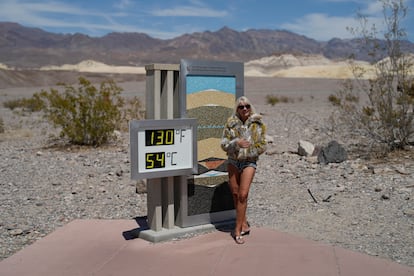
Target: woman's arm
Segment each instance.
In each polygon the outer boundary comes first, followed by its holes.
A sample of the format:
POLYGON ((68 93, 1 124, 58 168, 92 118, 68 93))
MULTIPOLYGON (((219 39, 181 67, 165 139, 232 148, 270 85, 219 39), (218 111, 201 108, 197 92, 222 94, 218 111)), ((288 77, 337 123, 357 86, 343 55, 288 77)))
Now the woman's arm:
POLYGON ((238 144, 239 138, 235 137, 234 132, 231 128, 226 125, 224 129, 222 138, 221 143, 221 148, 226 152, 229 154, 229 153, 233 153, 239 150, 239 148, 238 144))
POLYGON ((239 148, 238 142, 240 139, 237 134, 235 128, 235 127, 237 123, 234 118, 229 118, 227 121, 225 126, 223 132, 221 143, 221 148, 229 155, 231 155, 239 151, 240 147, 239 148))
POLYGON ((266 135, 266 131, 267 129, 265 124, 264 123, 260 123, 262 124, 259 124, 257 129, 259 133, 258 138, 254 146, 256 147, 258 155, 259 155, 263 154, 266 150, 267 146, 266 135))

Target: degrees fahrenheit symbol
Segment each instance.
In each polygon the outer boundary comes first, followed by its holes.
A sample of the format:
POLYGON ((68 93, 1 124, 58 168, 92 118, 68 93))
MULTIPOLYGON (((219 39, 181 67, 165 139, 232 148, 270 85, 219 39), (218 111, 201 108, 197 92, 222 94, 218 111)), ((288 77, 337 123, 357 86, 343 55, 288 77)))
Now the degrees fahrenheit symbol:
POLYGON ((180 143, 184 142, 183 141, 184 136, 185 137, 184 131, 185 133, 186 129, 177 129, 176 131, 176 135, 177 133, 180 137, 180 143))

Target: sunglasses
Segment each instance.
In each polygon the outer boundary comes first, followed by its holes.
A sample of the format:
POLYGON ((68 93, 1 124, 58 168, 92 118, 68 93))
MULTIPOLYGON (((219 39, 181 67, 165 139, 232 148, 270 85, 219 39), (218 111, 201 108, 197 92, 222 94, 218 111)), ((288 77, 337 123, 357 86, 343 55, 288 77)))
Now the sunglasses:
POLYGON ((242 105, 238 106, 238 109, 241 110, 246 109, 244 108, 249 109, 250 109, 251 106, 248 104, 246 105, 242 105))

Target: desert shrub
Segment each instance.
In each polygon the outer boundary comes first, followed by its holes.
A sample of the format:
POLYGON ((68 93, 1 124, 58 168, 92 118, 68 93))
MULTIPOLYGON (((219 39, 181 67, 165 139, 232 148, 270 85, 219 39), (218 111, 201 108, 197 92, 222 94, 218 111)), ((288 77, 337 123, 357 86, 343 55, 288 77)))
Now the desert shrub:
POLYGON ((364 16, 360 15, 361 28, 349 29, 361 37, 362 47, 369 47, 375 76, 369 80, 365 79, 366 69, 351 61, 351 67, 355 77, 351 80, 345 80, 336 96, 338 100, 331 98, 339 103, 340 118, 348 127, 348 131, 352 134, 367 138, 369 144, 384 148, 388 151, 402 148, 409 143, 414 134, 414 99, 412 87, 414 82, 412 73, 414 68, 412 55, 403 52, 400 43, 406 39, 406 33, 400 26, 400 22, 407 16, 407 10, 402 0, 378 0, 383 4, 384 23, 386 27, 383 40, 377 39, 378 33, 374 26, 368 31, 367 26, 367 20, 364 16), (365 102, 360 102, 360 93, 365 93, 366 98, 365 102))
POLYGON ((266 98, 266 102, 271 105, 273 106, 278 103, 279 103, 279 98, 276 96, 271 95, 267 95, 266 98))
POLYGON ((142 103, 138 97, 134 97, 124 101, 125 102, 124 107, 122 111, 122 121, 126 123, 121 127, 127 130, 129 126, 128 124, 130 120, 134 119, 138 120, 143 118, 144 116, 142 103))
POLYGON ((341 101, 339 97, 335 95, 332 94, 328 96, 328 98, 329 102, 335 106, 339 106, 341 105, 341 101))
POLYGON ((0 117, 0 133, 4 133, 5 131, 4 126, 4 122, 2 117, 0 117))
POLYGON ((39 97, 40 96, 35 94, 33 97, 29 98, 23 98, 12 100, 7 101, 3 103, 3 106, 12 110, 19 108, 23 109, 25 111, 34 112, 41 111, 43 108, 43 100, 39 97))
POLYGON ((271 105, 273 106, 278 103, 285 103, 294 102, 294 100, 286 96, 279 96, 271 95, 267 95, 266 98, 266 102, 271 105))
POLYGON ((280 96, 279 98, 279 102, 284 103, 294 102, 294 101, 293 99, 286 96, 280 96))
POLYGON ((23 107, 23 103, 22 99, 16 99, 12 100, 6 101, 3 103, 3 106, 6 108, 10 108, 8 109, 13 110, 17 108, 23 107))
POLYGON ((35 112, 42 111, 40 110, 44 109, 44 103, 43 101, 38 94, 34 94, 33 97, 29 98, 26 98, 22 99, 22 106, 25 111, 35 112))
POLYGON ((98 88, 93 85, 86 79, 80 76, 78 88, 70 85, 60 84, 64 91, 61 93, 56 89, 52 89, 48 92, 44 90, 34 96, 43 100, 44 104, 43 109, 47 118, 57 127, 61 128, 61 137, 68 138, 71 144, 99 146, 111 140, 115 129, 120 125, 121 116, 121 112, 124 102, 120 95, 122 88, 118 87, 112 80, 103 81, 98 88))

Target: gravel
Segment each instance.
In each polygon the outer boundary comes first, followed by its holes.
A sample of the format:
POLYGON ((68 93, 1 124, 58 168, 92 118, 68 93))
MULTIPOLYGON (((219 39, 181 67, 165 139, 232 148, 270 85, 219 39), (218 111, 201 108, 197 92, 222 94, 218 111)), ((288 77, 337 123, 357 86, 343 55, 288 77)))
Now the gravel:
MULTIPOLYGON (((291 102, 270 106, 263 103, 264 96, 259 100, 252 91, 251 99, 258 102, 256 108, 263 113, 272 142, 266 154, 261 157, 249 199, 248 215, 250 223, 256 227, 266 227, 398 262, 405 265, 414 266, 414 149, 380 160, 368 160, 351 157, 346 162, 323 165, 315 162, 314 158, 297 155, 297 143, 301 139, 323 146, 335 136, 323 124, 332 111, 327 103, 327 95, 322 93, 309 95, 305 94, 291 102)), ((136 193, 136 182, 130 179, 128 133, 122 133, 121 139, 112 145, 96 148, 54 146, 49 135, 57 132, 35 114, 27 115, 0 107, 0 115, 4 121, 6 132, 0 135, 0 260, 8 257, 71 221, 75 219, 131 219, 146 215, 146 193, 136 193)), ((339 138, 338 142, 347 144, 339 138)))

